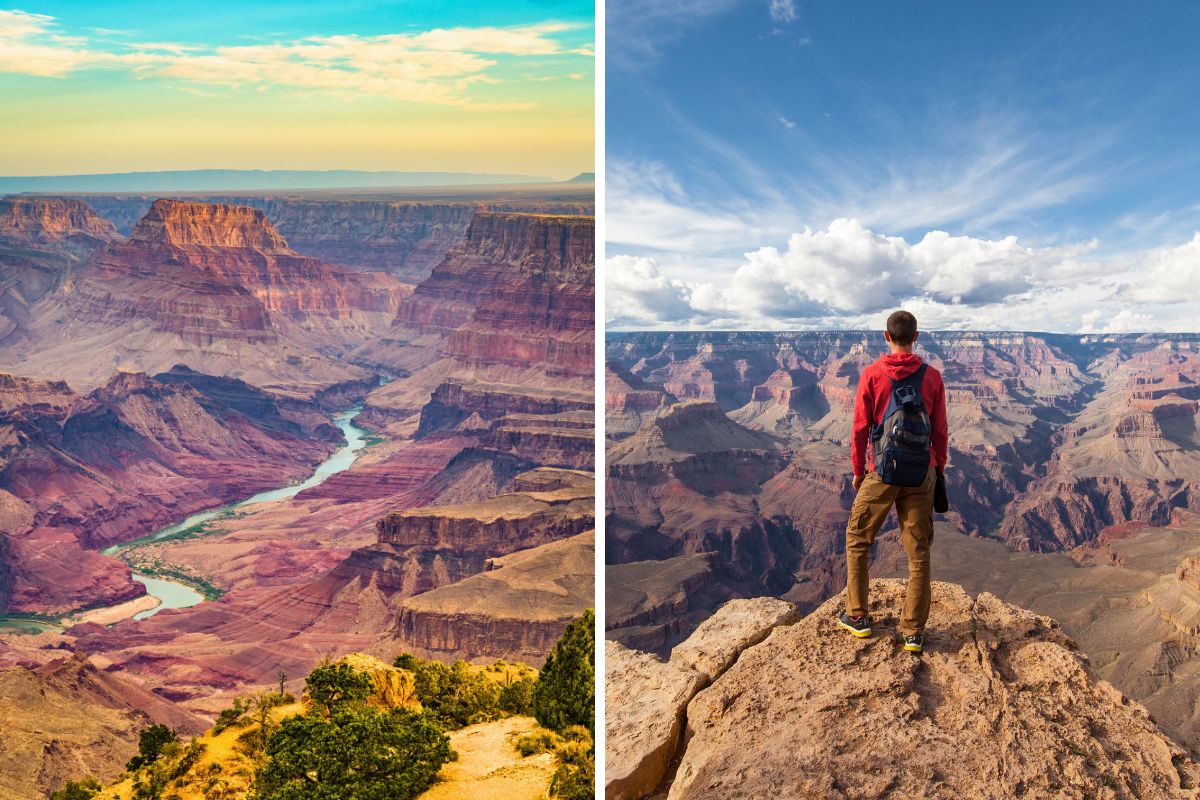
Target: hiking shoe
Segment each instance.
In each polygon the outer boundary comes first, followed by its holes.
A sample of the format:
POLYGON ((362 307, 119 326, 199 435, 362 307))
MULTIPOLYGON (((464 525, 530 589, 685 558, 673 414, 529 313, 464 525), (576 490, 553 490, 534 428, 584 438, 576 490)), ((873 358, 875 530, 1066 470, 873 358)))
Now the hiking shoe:
POLYGON ((847 612, 843 611, 839 617, 839 622, 840 626, 851 632, 855 637, 862 638, 866 638, 872 636, 871 622, 869 616, 851 617, 847 612))
POLYGON ((915 634, 904 637, 904 650, 910 652, 919 654, 923 652, 924 637, 923 634, 915 634))

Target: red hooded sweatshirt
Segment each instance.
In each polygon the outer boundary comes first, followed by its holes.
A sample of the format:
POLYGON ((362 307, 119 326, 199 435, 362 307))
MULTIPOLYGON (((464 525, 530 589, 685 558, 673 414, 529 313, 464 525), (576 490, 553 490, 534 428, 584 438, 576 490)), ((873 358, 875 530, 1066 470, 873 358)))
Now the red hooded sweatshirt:
MULTIPOLYGON (((891 380, 899 380, 915 372, 923 363, 920 357, 911 353, 899 353, 882 356, 864 370, 859 382, 854 409, 852 433, 852 464, 855 477, 865 475, 866 470, 872 468, 868 454, 868 443, 871 427, 882 418, 891 396, 891 380)), ((932 426, 931 447, 931 466, 944 467, 947 462, 948 433, 943 380, 938 370, 929 365, 924 375, 921 387, 921 396, 932 426)))

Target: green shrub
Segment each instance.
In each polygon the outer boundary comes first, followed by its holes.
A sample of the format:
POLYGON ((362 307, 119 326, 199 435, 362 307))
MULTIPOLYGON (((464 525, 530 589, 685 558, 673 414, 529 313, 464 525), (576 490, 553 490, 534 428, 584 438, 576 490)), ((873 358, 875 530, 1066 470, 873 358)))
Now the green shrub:
POLYGON ((514 745, 524 758, 538 753, 552 751, 558 743, 558 739, 552 732, 544 730, 537 730, 516 738, 514 745))
POLYGON ((171 765, 167 773, 167 781, 175 780, 187 774, 206 751, 206 745, 197 739, 192 739, 179 750, 178 756, 171 765))
POLYGON ((316 708, 328 715, 344 707, 351 707, 364 704, 372 692, 372 684, 369 676, 354 669, 346 663, 325 663, 317 667, 311 672, 306 680, 305 692, 316 708))
POLYGON ((221 711, 218 716, 213 726, 212 732, 214 735, 222 732, 232 726, 244 724, 243 716, 250 708, 250 703, 245 701, 239 697, 235 697, 231 706, 221 711))
POLYGON ((167 726, 160 724, 155 724, 142 730, 139 735, 138 754, 131 758, 125 768, 130 771, 135 771, 144 766, 154 763, 168 746, 177 744, 178 740, 177 734, 167 726))
POLYGON ((471 724, 498 719, 505 715, 501 700, 503 687, 483 673, 474 672, 465 661, 459 660, 449 666, 435 661, 424 661, 403 653, 395 659, 394 666, 413 672, 416 695, 423 707, 431 713, 447 728, 456 729, 471 724))
POLYGON ((586 753, 578 764, 561 761, 552 777, 549 792, 550 797, 565 800, 593 800, 595 796, 595 776, 594 755, 586 753))
POLYGON ((573 742, 585 742, 591 745, 592 741, 592 737, 588 729, 580 725, 572 725, 560 732, 560 736, 564 741, 573 742))
POLYGON ((96 779, 89 776, 78 782, 74 781, 69 781, 59 790, 52 792, 49 796, 49 800, 91 800, 101 790, 102 786, 96 779))
POLYGON ((552 730, 559 731, 573 725, 585 726, 594 737, 595 723, 595 666, 594 611, 589 609, 577 620, 569 625, 546 659, 533 692, 532 703, 534 715, 540 724, 552 730))
POLYGON ((306 714, 286 719, 270 739, 266 763, 256 774, 255 800, 409 800, 427 789, 444 763, 452 758, 449 741, 431 715, 401 710, 384 711, 366 706, 357 708, 336 708, 327 718, 317 714, 306 714))
POLYGON ((531 715, 533 692, 537 681, 531 677, 524 677, 509 682, 501 686, 499 697, 499 706, 502 711, 511 715, 531 715))

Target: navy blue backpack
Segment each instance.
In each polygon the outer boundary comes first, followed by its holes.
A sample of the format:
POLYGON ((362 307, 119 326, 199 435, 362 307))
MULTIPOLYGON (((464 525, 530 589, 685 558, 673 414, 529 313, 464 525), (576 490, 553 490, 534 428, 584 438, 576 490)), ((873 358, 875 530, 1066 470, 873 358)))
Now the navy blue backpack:
POLYGON ((924 484, 930 465, 931 424, 929 415, 923 403, 920 390, 927 366, 923 363, 914 373, 902 379, 891 381, 891 395, 882 419, 871 431, 874 470, 884 484, 913 487, 924 484))

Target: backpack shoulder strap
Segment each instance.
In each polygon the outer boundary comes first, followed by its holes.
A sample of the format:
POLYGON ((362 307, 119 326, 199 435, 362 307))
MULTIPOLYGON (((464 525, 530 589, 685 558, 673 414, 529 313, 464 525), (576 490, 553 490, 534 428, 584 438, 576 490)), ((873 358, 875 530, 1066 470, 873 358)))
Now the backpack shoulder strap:
POLYGON ((923 380, 929 365, 923 362, 919 368, 915 371, 911 377, 913 382, 919 389, 923 384, 923 380))

